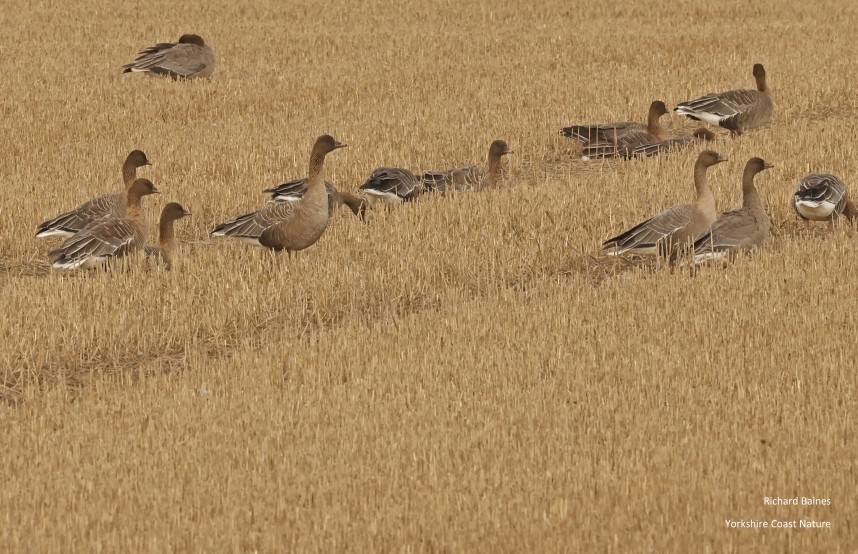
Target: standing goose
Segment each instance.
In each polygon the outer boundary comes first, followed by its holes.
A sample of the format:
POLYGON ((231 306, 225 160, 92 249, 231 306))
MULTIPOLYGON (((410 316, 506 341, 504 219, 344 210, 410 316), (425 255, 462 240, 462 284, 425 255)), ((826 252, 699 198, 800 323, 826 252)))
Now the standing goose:
POLYGON ((267 248, 275 252, 286 250, 289 254, 307 248, 315 243, 325 231, 330 217, 328 194, 325 187, 324 162, 327 154, 337 149, 348 146, 327 135, 323 135, 316 140, 311 152, 309 164, 309 187, 301 200, 284 202, 275 202, 258 211, 240 216, 217 226, 212 232, 211 236, 227 236, 236 238, 246 243, 267 248))
POLYGON ((476 190, 496 188, 502 181, 504 174, 502 160, 503 156, 514 153, 504 140, 496 140, 491 143, 488 154, 486 167, 471 165, 444 171, 429 171, 424 173, 421 178, 424 187, 428 190, 443 193, 451 189, 459 191, 472 189, 476 190))
POLYGON ((411 171, 402 168, 384 167, 379 167, 372 172, 364 184, 358 188, 365 193, 367 203, 371 206, 377 203, 399 203, 413 200, 422 194, 424 190, 422 182, 411 171))
POLYGON ((756 80, 757 90, 738 89, 715 94, 708 94, 702 97, 678 104, 674 111, 695 120, 700 120, 713 125, 718 125, 729 130, 736 135, 740 135, 746 130, 757 128, 770 122, 774 113, 775 103, 770 90, 766 82, 766 73, 762 64, 754 64, 753 69, 753 74, 756 80))
POLYGON ((113 258, 121 257, 134 252, 144 247, 146 243, 147 227, 142 211, 142 196, 160 193, 150 180, 141 178, 134 181, 127 191, 126 212, 120 217, 116 217, 111 214, 91 223, 73 236, 64 241, 60 247, 49 254, 53 262, 54 269, 87 269, 96 267, 113 258))
POLYGON ((747 162, 744 170, 742 183, 743 197, 743 206, 738 209, 723 213, 707 232, 699 237, 694 244, 694 263, 698 264, 710 260, 729 260, 735 258, 738 252, 749 250, 764 243, 770 232, 771 224, 753 180, 757 174, 774 166, 755 156, 747 162))
POLYGON ((158 246, 150 245, 145 245, 145 251, 147 255, 153 256, 158 258, 165 263, 165 270, 171 270, 172 268, 176 243, 174 225, 175 221, 192 214, 179 204, 174 202, 170 202, 164 207, 161 214, 159 224, 159 242, 158 246))
POLYGON ((719 154, 709 149, 700 153, 694 166, 694 183, 697 196, 695 203, 674 206, 663 211, 619 235, 604 242, 602 246, 612 256, 623 254, 650 255, 673 255, 681 248, 692 243, 697 236, 706 231, 716 219, 715 199, 708 185, 707 171, 709 167, 727 160, 719 154))
POLYGON ((843 215, 851 222, 858 214, 854 205, 849 199, 845 185, 839 177, 831 174, 816 173, 807 175, 799 181, 797 188, 792 199, 792 206, 801 219, 805 222, 805 226, 809 229, 811 221, 829 221, 828 229, 833 230, 833 221, 843 215))
POLYGON ((122 167, 122 173, 125 191, 102 195, 94 198, 77 207, 73 210, 60 215, 39 225, 35 237, 40 238, 54 236, 69 238, 92 222, 102 218, 108 214, 118 218, 124 216, 127 203, 127 191, 135 180, 137 175, 137 168, 152 164, 141 150, 133 150, 128 155, 122 167))
MULTIPOLYGON (((365 217, 366 204, 362 199, 350 193, 338 191, 334 185, 330 182, 326 180, 325 185, 329 200, 329 210, 332 218, 338 206, 344 204, 357 216, 362 219, 365 217)), ((289 181, 276 187, 263 190, 263 192, 271 194, 271 199, 278 202, 285 201, 296 201, 301 199, 305 195, 309 185, 309 178, 302 178, 289 181)))
POLYGON ((167 75, 175 79, 207 78, 213 74, 216 64, 216 59, 214 51, 198 34, 185 34, 180 37, 177 43, 158 43, 139 52, 136 59, 132 62, 123 66, 123 73, 134 72, 147 72, 162 75, 167 75))
POLYGON ((661 116, 669 113, 663 101, 653 101, 649 107, 646 125, 635 122, 621 122, 587 125, 576 125, 565 127, 560 130, 561 135, 577 140, 583 144, 598 143, 610 143, 617 144, 625 135, 641 132, 647 132, 656 137, 666 136, 666 131, 660 123, 661 116))

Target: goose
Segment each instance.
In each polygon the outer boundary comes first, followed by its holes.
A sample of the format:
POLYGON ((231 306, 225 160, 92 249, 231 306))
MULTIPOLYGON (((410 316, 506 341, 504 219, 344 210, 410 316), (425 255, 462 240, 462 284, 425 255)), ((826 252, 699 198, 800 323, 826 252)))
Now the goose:
POLYGON ((803 177, 799 182, 792 198, 792 207, 804 222, 807 229, 812 221, 829 221, 828 229, 833 230, 833 221, 843 215, 851 222, 858 214, 854 205, 849 199, 845 185, 841 179, 835 175, 824 173, 814 173, 803 177))
POLYGON ((326 155, 335 150, 348 146, 327 135, 321 135, 315 142, 311 152, 309 164, 309 183, 307 191, 301 200, 271 203, 260 210, 237 217, 219 225, 211 232, 211 236, 224 236, 233 237, 249 244, 266 248, 278 253, 284 250, 291 256, 293 252, 305 249, 317 242, 326 229, 330 216, 328 195, 325 188, 324 163, 326 155))
POLYGON ((629 121, 587 125, 576 125, 565 127, 560 130, 561 135, 577 140, 584 144, 606 142, 615 144, 623 137, 631 133, 648 132, 653 136, 666 138, 666 130, 661 126, 660 121, 661 116, 669 113, 664 101, 653 101, 649 107, 646 125, 636 122, 629 121))
POLYGON ((359 188, 364 192, 367 203, 372 206, 378 203, 399 203, 413 200, 425 192, 421 180, 416 177, 414 173, 406 169, 391 167, 379 167, 374 170, 359 188))
POLYGON ((729 130, 735 135, 740 135, 746 130, 757 128, 763 126, 771 121, 775 108, 775 102, 766 81, 766 73, 763 65, 758 63, 753 66, 753 75, 756 81, 757 90, 738 89, 715 94, 708 94, 702 97, 678 104, 673 110, 680 114, 685 115, 694 120, 700 120, 713 125, 718 125, 729 130))
POLYGON ((487 167, 483 167, 474 165, 457 168, 445 171, 427 171, 421 177, 422 185, 428 190, 443 193, 450 189, 458 191, 472 189, 477 190, 493 188, 499 185, 503 178, 503 172, 502 157, 515 152, 502 140, 496 140, 491 143, 487 158, 487 167))
POLYGON ((743 198, 743 206, 738 209, 723 213, 719 219, 703 234, 694 242, 694 265, 710 260, 731 260, 741 251, 746 251, 763 244, 770 233, 771 223, 754 183, 755 175, 774 166, 758 157, 749 159, 744 169, 742 182, 743 198))
MULTIPOLYGON (((352 194, 346 192, 338 191, 334 185, 330 182, 326 181, 325 186, 329 199, 329 211, 332 218, 339 205, 345 205, 357 216, 363 220, 365 216, 366 206, 364 200, 352 194)), ((263 192, 270 194, 273 201, 296 201, 302 199, 309 186, 309 179, 304 178, 289 181, 276 187, 263 190, 263 192)))
POLYGON ((53 268, 67 270, 96 268, 111 259, 130 254, 144 247, 146 243, 147 227, 142 211, 142 197, 160 192, 149 179, 142 178, 134 181, 127 191, 126 211, 120 218, 108 213, 102 219, 92 222, 73 236, 65 240, 59 248, 50 252, 53 268))
POLYGON ((674 255, 684 246, 691 243, 698 235, 706 231, 716 218, 715 199, 708 185, 707 171, 710 167, 728 160, 713 150, 707 150, 700 153, 694 165, 693 178, 697 197, 694 203, 674 206, 663 211, 617 236, 606 240, 602 246, 611 257, 623 254, 650 255, 674 255))
POLYGON ((172 270, 173 258, 176 244, 174 226, 175 221, 184 217, 193 215, 182 206, 175 202, 169 202, 162 210, 159 222, 159 242, 158 246, 149 244, 144 247, 146 254, 157 258, 164 262, 166 271, 172 270))
POLYGON ((612 157, 620 157, 628 159, 643 154, 640 150, 648 145, 656 144, 671 138, 670 132, 660 123, 660 117, 668 112, 666 105, 661 101, 656 101, 651 104, 647 127, 643 127, 627 129, 622 135, 610 136, 593 141, 586 142, 582 149, 582 157, 583 161, 612 157))
POLYGON ((67 238, 72 236, 92 222, 98 220, 107 215, 122 217, 125 213, 128 189, 137 177, 137 168, 152 164, 142 150, 133 150, 128 155, 122 167, 123 181, 126 187, 125 191, 101 195, 90 200, 72 210, 40 224, 35 235, 38 238, 57 236, 67 238))
POLYGON ((136 72, 145 72, 169 76, 175 79, 207 78, 213 74, 216 64, 216 58, 214 50, 198 34, 183 34, 176 43, 164 42, 147 48, 137 54, 137 58, 132 62, 123 66, 123 73, 136 72))
POLYGON ((715 140, 717 136, 715 133, 708 129, 701 127, 695 130, 690 134, 685 134, 674 137, 658 142, 638 145, 637 147, 630 151, 630 157, 641 156, 652 156, 661 153, 674 151, 699 142, 710 142, 715 140))

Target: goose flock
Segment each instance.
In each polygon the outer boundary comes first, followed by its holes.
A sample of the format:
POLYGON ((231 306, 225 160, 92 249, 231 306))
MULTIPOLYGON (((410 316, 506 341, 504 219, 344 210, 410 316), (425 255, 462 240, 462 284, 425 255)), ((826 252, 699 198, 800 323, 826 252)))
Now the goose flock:
MULTIPOLYGON (((265 190, 271 200, 258 210, 232 218, 211 230, 211 237, 231 237, 248 244, 291 255, 318 242, 338 206, 344 205, 363 220, 369 206, 408 202, 428 193, 489 189, 499 186, 506 176, 501 159, 513 151, 503 139, 490 144, 485 164, 416 173, 399 167, 376 167, 359 189, 361 196, 339 190, 324 177, 326 156, 348 146, 327 134, 317 137, 310 152, 307 176, 265 190)), ((743 206, 718 214, 714 196, 708 185, 708 170, 728 160, 710 148, 699 153, 693 168, 694 202, 667 208, 602 244, 608 256, 652 256, 694 265, 713 260, 730 261, 741 253, 764 245, 772 225, 754 182, 757 175, 774 165, 756 156, 747 161, 742 177, 743 206)), ((160 215, 158 245, 148 243, 148 226, 142 211, 142 198, 161 192, 150 179, 137 177, 138 169, 151 164, 144 151, 130 151, 122 167, 124 190, 98 196, 37 226, 36 238, 63 237, 62 244, 48 253, 54 269, 92 269, 115 259, 141 252, 156 258, 169 270, 175 259, 175 222, 192 214, 176 201, 167 204, 160 215)), ((672 135, 659 120, 670 111, 664 102, 656 99, 649 107, 646 123, 627 121, 566 126, 559 133, 581 143, 583 160, 647 157, 714 140, 717 134, 703 126, 690 134, 672 135)), ((734 137, 770 123, 776 107, 762 64, 754 64, 752 73, 757 87, 709 94, 677 104, 674 111, 691 119, 726 129, 734 137)), ((214 49, 197 34, 184 34, 175 42, 158 43, 141 51, 134 61, 122 67, 123 73, 143 72, 182 80, 211 77, 217 65, 214 49)), ((807 227, 813 221, 827 221, 830 229, 840 216, 852 221, 858 214, 841 179, 831 173, 810 174, 800 180, 790 203, 807 227)))

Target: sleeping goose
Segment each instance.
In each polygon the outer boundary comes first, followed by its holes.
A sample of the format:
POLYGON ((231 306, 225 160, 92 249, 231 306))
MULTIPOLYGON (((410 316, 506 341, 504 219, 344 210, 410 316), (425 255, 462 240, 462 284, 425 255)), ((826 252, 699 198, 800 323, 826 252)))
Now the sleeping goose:
POLYGON ((764 243, 770 232, 771 224, 753 180, 757 174, 774 166, 755 156, 749 160, 744 169, 742 182, 743 198, 743 206, 738 209, 723 213, 707 232, 701 235, 694 244, 694 263, 698 264, 710 260, 732 260, 739 252, 749 250, 764 243))
POLYGON ((128 155, 122 167, 123 182, 126 188, 124 191, 98 196, 71 210, 43 223, 38 226, 36 236, 38 238, 57 236, 67 238, 72 236, 90 223, 108 215, 123 217, 127 203, 127 190, 136 179, 137 168, 152 164, 141 150, 133 150, 128 155))
POLYGON ((399 203, 413 200, 424 192, 423 184, 411 171, 402 168, 388 167, 379 167, 374 170, 359 188, 364 192, 367 203, 371 206, 377 203, 399 203))
POLYGON ((173 259, 176 243, 174 225, 175 221, 184 217, 193 215, 179 204, 174 202, 169 202, 162 210, 159 222, 159 242, 158 246, 151 245, 146 245, 144 249, 147 255, 156 257, 164 262, 166 270, 172 270, 173 259))
MULTIPOLYGON (((366 207, 366 203, 360 198, 349 193, 338 191, 334 185, 330 182, 326 181, 325 186, 329 199, 329 209, 332 218, 338 206, 345 204, 356 216, 364 219, 366 207)), ((306 192, 309 186, 309 179, 304 178, 289 181, 273 188, 262 190, 266 193, 270 193, 272 201, 296 201, 302 198, 306 192)))
POLYGON ((727 160, 715 151, 707 150, 700 153, 694 166, 694 182, 696 194, 696 203, 673 206, 663 211, 623 233, 604 242, 602 246, 612 256, 623 254, 650 255, 673 255, 682 247, 691 244, 696 237, 707 230, 716 218, 715 199, 708 185, 707 172, 709 167, 727 160))
POLYGON ((451 189, 459 191, 472 189, 477 190, 494 188, 500 184, 503 179, 504 172, 502 162, 502 156, 514 153, 504 140, 496 140, 491 143, 488 154, 486 167, 472 165, 445 171, 427 171, 421 177, 422 185, 428 190, 443 193, 451 189))
POLYGON ((252 245, 264 247, 278 253, 284 250, 291 256, 292 252, 305 249, 314 244, 319 239, 326 229, 330 216, 328 195, 325 187, 324 162, 327 154, 337 149, 348 146, 327 135, 322 135, 316 140, 311 152, 309 164, 309 183, 307 191, 301 200, 270 203, 261 210, 240 216, 219 225, 211 232, 211 236, 224 236, 233 237, 252 245))
POLYGON ((561 135, 577 140, 585 145, 591 143, 616 143, 623 137, 631 133, 647 132, 656 137, 664 136, 666 139, 666 130, 660 125, 660 117, 668 113, 667 108, 663 101, 653 101, 649 107, 646 125, 635 122, 620 122, 586 125, 576 125, 565 127, 560 130, 561 135))
POLYGON ((792 199, 792 206, 801 219, 805 222, 805 226, 809 229, 811 221, 829 221, 828 230, 833 229, 833 221, 843 215, 850 221, 858 215, 855 207, 849 199, 845 185, 839 177, 831 174, 816 173, 807 175, 800 180, 792 199))
POLYGON ((738 89, 715 94, 708 94, 702 97, 678 104, 674 111, 695 120, 700 120, 713 125, 718 125, 729 130, 736 135, 740 135, 746 130, 753 129, 764 125, 771 121, 775 107, 774 99, 766 82, 766 73, 762 64, 754 64, 753 69, 753 74, 756 80, 757 90, 738 89))
POLYGON ((139 52, 136 59, 132 62, 123 66, 123 73, 134 72, 145 72, 169 76, 175 79, 207 78, 213 74, 216 64, 216 59, 214 51, 198 34, 185 34, 180 37, 177 43, 158 43, 139 52))
POLYGON ((98 220, 91 223, 71 237, 65 240, 61 246, 49 254, 52 259, 54 269, 87 269, 97 267, 111 259, 128 255, 144 247, 146 243, 147 227, 142 211, 142 196, 160 193, 150 180, 141 178, 134 181, 127 191, 125 213, 119 217, 109 214, 98 220))

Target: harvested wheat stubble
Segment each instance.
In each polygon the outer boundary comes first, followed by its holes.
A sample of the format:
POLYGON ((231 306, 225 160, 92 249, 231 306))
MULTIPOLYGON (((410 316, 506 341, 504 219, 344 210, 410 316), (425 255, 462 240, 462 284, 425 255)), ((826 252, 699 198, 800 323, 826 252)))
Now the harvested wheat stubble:
MULTIPOLYGON (((845 225, 806 233, 788 203, 798 178, 812 172, 832 172, 853 184, 858 170, 853 134, 858 112, 852 85, 856 7, 842 2, 672 3, 663 0, 575 7, 553 0, 532 7, 505 0, 454 4, 430 0, 408 10, 391 1, 336 1, 321 7, 272 2, 148 3, 146 16, 131 18, 101 0, 43 4, 10 0, 0 16, 0 68, 4 95, 0 179, 6 190, 0 221, 0 427, 3 433, 0 543, 6 551, 570 551, 647 552, 846 551, 857 543, 852 485, 858 444, 848 423, 856 410, 854 359, 856 232, 845 225), (637 120, 641 106, 658 97, 670 106, 704 92, 746 87, 752 63, 764 63, 779 105, 773 122, 731 141, 725 132, 708 146, 728 158, 709 179, 719 210, 737 206, 742 163, 756 155, 774 164, 759 189, 775 228, 763 251, 726 268, 704 268, 694 275, 600 258, 600 242, 660 209, 689 199, 689 171, 702 146, 647 160, 580 162, 580 147, 556 134, 569 122, 637 120), (352 192, 380 165, 426 169, 462 166, 485 158, 487 144, 501 136, 517 151, 507 161, 511 178, 498 190, 430 197, 371 214, 366 224, 342 208, 318 243, 280 267, 265 252, 205 237, 214 224, 264 203, 262 190, 306 174, 308 145, 326 132, 349 144, 326 175, 341 191, 352 192), (116 271, 69 275, 48 271, 46 254, 57 241, 31 238, 36 224, 98 194, 119 190, 117 166, 136 147, 156 163, 145 172, 164 194, 144 207, 153 227, 164 203, 175 200, 195 214, 176 228, 182 251, 172 272, 130 260, 116 271), (217 47, 219 68, 209 79, 187 82, 120 74, 142 44, 196 32, 217 47), (727 529, 725 519, 831 520, 831 530, 727 529), (766 507, 764 496, 831 498, 832 506, 766 507)), ((669 114, 664 122, 674 133, 690 132, 696 125, 669 114)))

